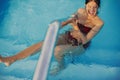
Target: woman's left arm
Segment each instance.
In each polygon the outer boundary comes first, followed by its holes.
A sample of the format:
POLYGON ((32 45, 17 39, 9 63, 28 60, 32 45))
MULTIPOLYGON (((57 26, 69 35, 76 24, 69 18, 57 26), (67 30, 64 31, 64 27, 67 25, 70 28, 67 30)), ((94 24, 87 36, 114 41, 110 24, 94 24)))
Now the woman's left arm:
POLYGON ((82 41, 82 44, 86 44, 88 42, 99 32, 103 25, 103 22, 99 22, 99 24, 98 24, 90 30, 90 31, 86 36, 81 32, 79 32, 81 41, 82 41))

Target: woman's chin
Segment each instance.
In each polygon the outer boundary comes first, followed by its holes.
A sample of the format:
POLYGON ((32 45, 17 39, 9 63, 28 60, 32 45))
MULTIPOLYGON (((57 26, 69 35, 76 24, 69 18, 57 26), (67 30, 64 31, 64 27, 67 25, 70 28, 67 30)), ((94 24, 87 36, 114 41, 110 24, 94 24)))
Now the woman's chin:
POLYGON ((97 16, 94 14, 94 13, 92 14, 88 14, 90 18, 91 17, 97 16))

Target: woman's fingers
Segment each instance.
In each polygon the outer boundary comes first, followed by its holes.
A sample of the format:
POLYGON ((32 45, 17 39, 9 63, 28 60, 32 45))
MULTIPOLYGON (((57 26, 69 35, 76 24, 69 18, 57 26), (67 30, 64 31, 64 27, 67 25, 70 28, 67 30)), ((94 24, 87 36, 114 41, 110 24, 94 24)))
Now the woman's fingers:
POLYGON ((74 31, 72 33, 71 31, 71 36, 75 38, 75 40, 76 38, 78 42, 81 43, 81 38, 78 32, 74 31))

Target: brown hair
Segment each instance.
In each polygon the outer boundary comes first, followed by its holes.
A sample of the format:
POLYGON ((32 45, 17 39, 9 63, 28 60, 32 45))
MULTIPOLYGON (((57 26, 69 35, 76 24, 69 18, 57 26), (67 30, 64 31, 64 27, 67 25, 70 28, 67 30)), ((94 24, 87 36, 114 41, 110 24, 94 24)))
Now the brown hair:
POLYGON ((90 1, 94 1, 98 6, 99 8, 100 6, 100 0, 86 0, 85 3, 86 4, 90 2, 90 1))

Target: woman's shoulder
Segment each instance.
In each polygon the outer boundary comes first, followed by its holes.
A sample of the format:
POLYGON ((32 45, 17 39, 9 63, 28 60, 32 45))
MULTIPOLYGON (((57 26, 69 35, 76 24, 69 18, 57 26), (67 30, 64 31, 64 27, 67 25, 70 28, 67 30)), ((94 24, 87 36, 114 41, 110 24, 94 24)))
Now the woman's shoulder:
POLYGON ((104 22, 99 16, 96 16, 95 21, 97 21, 98 25, 101 26, 105 23, 104 22))
POLYGON ((81 14, 82 14, 86 12, 85 9, 86 8, 79 8, 77 12, 81 14))

